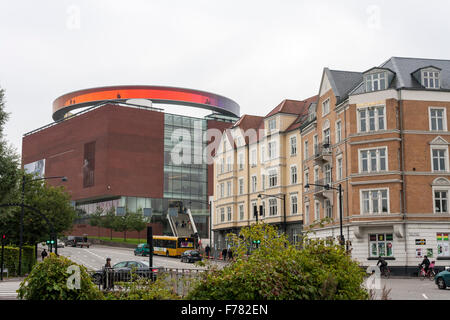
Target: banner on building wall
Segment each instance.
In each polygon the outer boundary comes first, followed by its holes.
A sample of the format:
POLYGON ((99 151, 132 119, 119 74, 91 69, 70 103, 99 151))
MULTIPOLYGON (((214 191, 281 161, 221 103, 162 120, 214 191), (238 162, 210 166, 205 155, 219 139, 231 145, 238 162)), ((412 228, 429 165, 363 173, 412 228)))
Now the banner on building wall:
POLYGON ((416 258, 422 258, 422 248, 417 248, 416 251, 416 258))
POLYGON ((24 169, 26 173, 34 174, 38 176, 40 178, 44 178, 45 172, 45 159, 43 159, 30 163, 24 165, 24 169))

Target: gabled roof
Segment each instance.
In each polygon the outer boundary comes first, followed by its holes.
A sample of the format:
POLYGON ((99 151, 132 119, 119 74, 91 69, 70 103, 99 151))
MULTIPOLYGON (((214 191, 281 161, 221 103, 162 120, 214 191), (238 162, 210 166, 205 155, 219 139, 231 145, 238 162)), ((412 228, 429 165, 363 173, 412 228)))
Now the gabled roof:
POLYGON ((266 117, 267 118, 278 113, 293 114, 298 115, 303 113, 306 104, 306 108, 313 101, 317 101, 317 95, 312 97, 311 97, 301 101, 297 100, 286 99, 284 100, 267 114, 266 117))
POLYGON ((336 70, 331 70, 327 68, 324 68, 324 72, 327 76, 329 80, 330 84, 335 95, 337 100, 336 105, 343 101, 347 98, 350 91, 362 82, 363 78, 363 73, 361 72, 346 71, 336 70))

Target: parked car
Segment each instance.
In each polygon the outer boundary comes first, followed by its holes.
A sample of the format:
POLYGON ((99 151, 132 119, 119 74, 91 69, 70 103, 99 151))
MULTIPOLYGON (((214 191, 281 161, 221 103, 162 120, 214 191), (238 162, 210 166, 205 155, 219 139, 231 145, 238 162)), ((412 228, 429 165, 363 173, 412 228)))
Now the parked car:
MULTIPOLYGON (((157 277, 158 273, 164 271, 164 267, 154 267, 150 269, 148 261, 123 261, 117 263, 113 265, 111 271, 113 275, 114 282, 126 282, 131 280, 131 273, 133 270, 138 277, 143 277, 148 278, 152 277, 152 280, 155 281, 157 277)), ((105 274, 104 269, 95 271, 92 275, 95 284, 101 284, 103 280, 105 274)))
POLYGON ((202 259, 200 252, 197 250, 188 250, 184 252, 183 253, 181 256, 181 262, 190 262, 201 261, 202 259))
POLYGON ((64 241, 60 240, 57 240, 57 247, 60 248, 64 248, 65 246, 64 241))
POLYGON ((437 285, 439 289, 446 289, 446 287, 450 287, 450 268, 446 268, 446 270, 439 272, 435 277, 435 282, 437 285))
POLYGON ((147 243, 140 243, 134 250, 134 254, 135 256, 139 255, 144 256, 148 256, 150 253, 149 247, 147 243))

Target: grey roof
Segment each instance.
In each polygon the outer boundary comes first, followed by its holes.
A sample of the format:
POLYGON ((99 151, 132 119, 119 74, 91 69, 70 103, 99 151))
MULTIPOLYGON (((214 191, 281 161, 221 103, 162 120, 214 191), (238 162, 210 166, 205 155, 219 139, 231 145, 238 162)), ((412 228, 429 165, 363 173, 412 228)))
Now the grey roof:
POLYGON ((327 75, 334 93, 337 98, 337 104, 347 99, 349 92, 356 86, 362 82, 363 78, 363 73, 361 72, 344 71, 336 70, 331 70, 325 67, 324 71, 327 75))
POLYGON ((380 67, 389 68, 396 74, 390 87, 397 89, 403 88, 418 89, 423 88, 421 84, 411 74, 420 69, 433 66, 441 69, 440 78, 441 82, 440 83, 441 89, 446 90, 450 90, 450 60, 428 59, 418 58, 392 57, 381 65, 380 67))

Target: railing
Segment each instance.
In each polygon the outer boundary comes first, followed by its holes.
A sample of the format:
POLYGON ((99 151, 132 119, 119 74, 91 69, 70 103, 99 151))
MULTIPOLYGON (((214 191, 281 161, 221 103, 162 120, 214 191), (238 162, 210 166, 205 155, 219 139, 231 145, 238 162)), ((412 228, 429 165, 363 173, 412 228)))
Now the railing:
POLYGON ((189 291, 192 286, 192 283, 198 279, 205 270, 203 269, 189 269, 167 268, 157 268, 145 270, 140 269, 132 270, 115 270, 110 268, 100 271, 91 271, 90 275, 94 283, 98 286, 100 290, 124 290, 124 283, 125 283, 142 279, 150 279, 155 282, 158 278, 163 279, 169 289, 181 296, 185 296, 189 291))
POLYGON ((327 155, 332 155, 330 143, 326 142, 319 144, 314 146, 314 155, 316 158, 319 157, 327 155))

